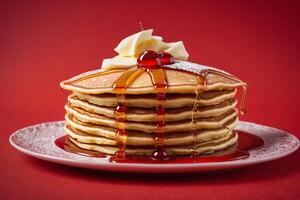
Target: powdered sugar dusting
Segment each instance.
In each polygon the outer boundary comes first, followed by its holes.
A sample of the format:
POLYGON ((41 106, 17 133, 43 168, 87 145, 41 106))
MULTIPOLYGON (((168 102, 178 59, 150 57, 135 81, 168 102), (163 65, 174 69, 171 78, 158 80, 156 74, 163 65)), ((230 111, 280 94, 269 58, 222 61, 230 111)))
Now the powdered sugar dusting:
POLYGON ((30 152, 37 154, 63 159, 67 159, 81 161, 86 160, 97 159, 94 158, 83 156, 67 152, 63 150, 55 145, 55 140, 60 137, 66 134, 64 130, 64 126, 65 122, 63 121, 59 121, 57 122, 43 123, 24 128, 19 130, 13 134, 10 138, 10 142, 15 146, 30 152))
POLYGON ((226 74, 230 74, 229 73, 224 71, 217 68, 204 65, 199 64, 186 61, 175 60, 177 61, 173 64, 169 65, 165 65, 164 67, 172 69, 181 70, 182 70, 194 73, 199 75, 204 71, 209 69, 212 70, 221 72, 226 74))

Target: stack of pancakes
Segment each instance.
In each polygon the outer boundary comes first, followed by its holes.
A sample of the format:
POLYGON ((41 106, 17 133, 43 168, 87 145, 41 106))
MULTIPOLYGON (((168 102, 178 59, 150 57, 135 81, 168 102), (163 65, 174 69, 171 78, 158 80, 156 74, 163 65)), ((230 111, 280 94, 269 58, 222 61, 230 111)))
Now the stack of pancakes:
MULTIPOLYGON (((189 155, 191 152, 199 154, 207 154, 226 149, 233 146, 237 143, 238 136, 233 129, 238 121, 235 96, 237 91, 236 87, 243 85, 241 81, 236 81, 221 75, 208 73, 206 76, 206 85, 204 90, 196 99, 197 81, 197 74, 165 68, 164 70, 168 86, 164 108, 166 112, 164 119, 165 123, 164 131, 165 135, 164 148, 168 155, 189 155), (192 111, 197 103, 197 110, 192 111)), ((113 70, 108 73, 99 70, 85 73, 65 81, 61 82, 61 87, 73 92, 68 98, 68 102, 65 107, 66 111, 66 122, 65 129, 71 142, 82 149, 95 151, 110 155, 114 155, 119 149, 117 142, 117 124, 115 112, 118 101, 113 89, 114 82, 124 73, 124 70, 113 70)), ((155 109, 157 105, 156 94, 150 75, 146 71, 132 82, 127 88, 125 92, 126 119, 124 126, 127 133, 126 144, 126 155, 152 155, 156 142, 156 117, 155 109)))

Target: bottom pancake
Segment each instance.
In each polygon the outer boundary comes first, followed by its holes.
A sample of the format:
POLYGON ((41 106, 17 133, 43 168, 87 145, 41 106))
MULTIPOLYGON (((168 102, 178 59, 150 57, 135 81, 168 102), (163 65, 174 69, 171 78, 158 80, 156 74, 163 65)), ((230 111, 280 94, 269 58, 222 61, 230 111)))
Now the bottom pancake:
MULTIPOLYGON (((238 135, 235 131, 231 131, 223 137, 209 141, 197 143, 194 150, 193 145, 171 146, 166 146, 165 149, 169 156, 183 155, 190 155, 193 151, 197 154, 208 154, 216 152, 227 149, 237 144, 238 139, 238 135)), ((84 143, 73 138, 69 134, 69 140, 73 143, 78 147, 85 150, 89 150, 110 155, 113 155, 120 149, 116 146, 99 144, 91 143, 84 143)), ((126 149, 125 151, 127 155, 152 155, 153 151, 153 147, 139 147, 127 145, 126 149)))

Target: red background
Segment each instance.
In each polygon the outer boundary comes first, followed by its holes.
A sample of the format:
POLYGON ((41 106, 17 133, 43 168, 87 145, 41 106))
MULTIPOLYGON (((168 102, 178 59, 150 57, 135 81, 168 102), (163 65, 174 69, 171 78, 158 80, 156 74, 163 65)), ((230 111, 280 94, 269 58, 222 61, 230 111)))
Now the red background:
POLYGON ((114 174, 84 170, 53 164, 28 157, 18 152, 8 144, 8 137, 14 130, 36 123, 63 119, 67 92, 63 92, 59 87, 60 81, 82 72, 98 68, 103 58, 114 56, 113 48, 126 36, 140 30, 140 20, 145 28, 155 28, 155 34, 163 36, 166 41, 183 40, 190 55, 190 60, 207 65, 220 66, 248 82, 249 86, 248 105, 248 114, 241 119, 276 127, 300 136, 299 76, 300 28, 300 1, 152 1, 33 1, 0 1, 0 42, 1 110, 0 121, 1 131, 0 199, 129 199, 248 199, 298 199, 300 194, 300 166, 299 151, 285 158, 268 163, 229 172, 217 174, 167 177, 142 175, 138 176, 114 174))

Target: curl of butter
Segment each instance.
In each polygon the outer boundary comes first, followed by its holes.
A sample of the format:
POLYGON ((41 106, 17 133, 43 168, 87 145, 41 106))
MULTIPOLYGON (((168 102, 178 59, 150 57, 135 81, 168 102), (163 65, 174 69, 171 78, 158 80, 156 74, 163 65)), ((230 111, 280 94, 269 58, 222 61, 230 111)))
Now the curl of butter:
POLYGON ((119 54, 113 58, 105 59, 103 60, 101 68, 104 70, 128 68, 132 67, 137 65, 137 57, 143 52, 147 50, 159 51, 163 51, 169 53, 173 56, 175 60, 187 60, 189 56, 186 50, 182 41, 174 42, 171 43, 163 42, 162 37, 152 35, 153 29, 148 29, 150 30, 145 30, 132 35, 122 40, 119 44, 114 50, 119 54))

